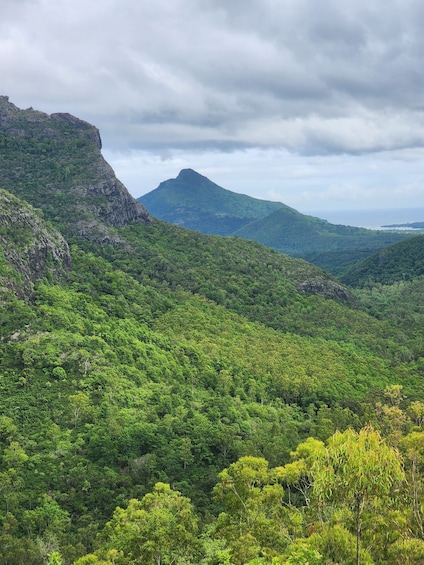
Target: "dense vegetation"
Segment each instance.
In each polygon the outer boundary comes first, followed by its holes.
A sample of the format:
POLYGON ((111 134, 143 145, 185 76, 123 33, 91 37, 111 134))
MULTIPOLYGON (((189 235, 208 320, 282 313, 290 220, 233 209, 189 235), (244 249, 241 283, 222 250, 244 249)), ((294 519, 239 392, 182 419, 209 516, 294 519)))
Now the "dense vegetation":
POLYGON ((8 101, 7 97, 0 96, 0 187, 27 201, 37 208, 42 209, 46 219, 53 222, 65 236, 76 234, 103 242, 115 240, 111 226, 124 225, 129 221, 146 221, 148 215, 146 210, 130 196, 124 186, 116 178, 112 169, 105 161, 100 153, 101 141, 98 130, 94 126, 65 113, 49 115, 29 109, 21 110, 8 101))
POLYGON ((424 235, 419 235, 408 239, 405 241, 387 247, 354 265, 341 277, 344 282, 354 287, 363 287, 369 284, 379 283, 385 285, 389 285, 401 281, 410 281, 420 276, 424 275, 424 235))
MULTIPOLYGON (((378 283, 352 292, 314 266, 243 239, 206 236, 158 221, 110 225, 91 194, 88 219, 109 235, 105 240, 74 232, 66 208, 56 208, 53 188, 46 196, 41 178, 26 188, 28 166, 24 174, 8 181, 8 190, 38 204, 53 223, 67 231, 70 251, 60 234, 43 221, 43 213, 6 192, 1 191, 0 234, 0 564, 128 565, 133 563, 227 565, 362 563, 422 563, 424 558, 423 497, 424 429, 422 278, 386 285, 378 283)), ((83 168, 75 184, 61 186, 68 202, 84 193, 83 168)), ((34 128, 32 144, 46 135, 34 128)), ((89 174, 97 169, 94 149, 89 174)), ((116 199, 115 213, 126 207, 116 199)))
POLYGON ((360 255, 364 256, 388 245, 399 241, 409 236, 403 233, 370 230, 362 228, 332 224, 324 220, 311 216, 306 216, 292 209, 282 209, 263 219, 255 221, 237 231, 235 235, 254 240, 271 247, 281 252, 297 257, 302 257, 307 260, 312 260, 318 265, 325 268, 334 274, 338 274, 349 265, 355 262, 360 255))

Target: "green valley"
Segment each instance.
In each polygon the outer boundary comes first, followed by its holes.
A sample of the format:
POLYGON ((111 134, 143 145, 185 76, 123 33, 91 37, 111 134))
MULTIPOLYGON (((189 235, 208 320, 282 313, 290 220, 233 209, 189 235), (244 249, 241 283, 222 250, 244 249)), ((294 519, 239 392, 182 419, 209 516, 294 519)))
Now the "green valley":
POLYGON ((0 198, 0 564, 96 565, 171 564, 231 565, 421 563, 424 555, 423 502, 424 443, 423 332, 419 273, 411 270, 410 280, 369 279, 366 287, 347 286, 316 266, 246 239, 203 234, 158 220, 131 197, 102 158, 97 129, 69 115, 47 115, 31 110, 20 110, 2 96, 0 107, 1 152, 0 198))

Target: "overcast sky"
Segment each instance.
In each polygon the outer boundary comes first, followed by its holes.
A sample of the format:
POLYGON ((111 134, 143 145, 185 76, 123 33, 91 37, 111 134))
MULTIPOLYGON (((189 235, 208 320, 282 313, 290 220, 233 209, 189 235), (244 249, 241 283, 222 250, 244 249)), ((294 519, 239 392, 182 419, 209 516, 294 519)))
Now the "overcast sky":
POLYGON ((191 167, 227 189, 266 199, 278 200, 301 211, 340 209, 405 208, 424 207, 424 2, 420 0, 1 0, 0 33, 0 92, 21 108, 31 107, 50 113, 61 111, 71 113, 99 127, 103 142, 103 153, 132 194, 137 197, 157 187, 161 181, 175 177, 182 168, 191 167))

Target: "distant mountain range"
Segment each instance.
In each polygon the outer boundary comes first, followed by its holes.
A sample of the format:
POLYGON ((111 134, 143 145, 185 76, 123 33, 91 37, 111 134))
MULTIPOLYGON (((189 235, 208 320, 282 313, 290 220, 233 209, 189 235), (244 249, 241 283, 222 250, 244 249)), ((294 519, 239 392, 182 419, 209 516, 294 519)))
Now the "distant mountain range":
POLYGON ((292 256, 303 258, 335 274, 342 272, 346 267, 384 247, 405 239, 409 234, 370 230, 363 228, 336 225, 313 216, 305 215, 282 203, 266 201, 235 193, 221 187, 191 169, 185 169, 180 172, 177 178, 164 181, 154 190, 138 199, 149 211, 155 217, 202 233, 240 237, 258 242, 292 256))

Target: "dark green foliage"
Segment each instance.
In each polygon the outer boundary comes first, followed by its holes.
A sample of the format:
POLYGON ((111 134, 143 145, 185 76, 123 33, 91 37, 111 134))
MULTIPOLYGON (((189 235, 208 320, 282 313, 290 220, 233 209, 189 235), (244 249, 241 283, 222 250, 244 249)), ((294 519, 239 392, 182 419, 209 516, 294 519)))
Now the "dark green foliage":
POLYGON ((65 276, 70 267, 71 261, 68 246, 61 234, 44 222, 42 213, 31 206, 24 201, 1 189, 0 190, 0 281, 2 285, 0 292, 12 293, 20 297, 31 296, 34 281, 44 277, 51 281, 56 281, 65 276))
POLYGON ((339 277, 348 269, 371 255, 375 252, 373 248, 360 248, 358 249, 353 248, 349 249, 339 249, 331 251, 327 251, 308 253, 305 254, 304 259, 318 266, 324 270, 330 273, 334 276, 339 277))
MULTIPOLYGON (((220 470, 242 455, 265 456, 274 466, 287 461, 291 449, 311 432, 324 439, 330 434, 361 417, 360 402, 369 397, 369 391, 403 378, 404 370, 393 365, 396 346, 382 358, 368 349, 363 330, 354 327, 362 318, 367 331, 385 332, 384 325, 327 299, 337 310, 327 318, 332 340, 283 333, 252 322, 184 289, 162 291, 145 278, 143 284, 101 259, 74 248, 73 267, 68 287, 39 285, 29 316, 4 329, 2 347, 1 411, 13 421, 28 459, 21 463, 19 489, 9 501, 10 509, 22 525, 24 513, 43 506, 46 494, 73 520, 65 529, 53 530, 59 547, 82 542, 88 551, 96 529, 84 531, 87 523, 102 524, 117 505, 133 497, 143 496, 158 480, 171 482, 194 501, 198 509, 211 511, 208 495, 220 470), (346 334, 341 326, 337 344, 333 315, 351 326, 346 334)), ((46 540, 52 533, 53 526, 37 522, 37 534, 46 540)), ((299 333, 314 333, 306 320, 299 333)))
POLYGON ((21 110, 9 102, 6 97, 0 97, 0 186, 42 210, 46 219, 51 221, 66 235, 78 233, 84 237, 103 242, 115 240, 113 226, 124 225, 129 221, 148 221, 148 212, 130 196, 123 185, 116 178, 111 168, 104 160, 100 153, 101 143, 99 132, 95 127, 68 114, 57 114, 49 115, 29 109, 21 110))
MULTIPOLYGON (((337 430, 357 429, 372 419, 397 438, 392 407, 383 403, 386 388, 399 383, 414 404, 411 414, 419 422, 422 391, 421 311, 405 307, 421 293, 418 281, 402 288, 378 289, 378 306, 368 314, 359 307, 362 299, 367 308, 372 301, 365 293, 354 294, 316 267, 244 239, 207 236, 158 221, 112 227, 97 214, 97 227, 109 236, 100 242, 74 230, 68 269, 58 269, 53 256, 46 254, 45 271, 34 271, 28 249, 41 244, 40 232, 53 239, 60 235, 44 223, 41 215, 16 198, 0 193, 3 198, 0 264, 1 287, 0 352, 0 561, 6 564, 62 562, 67 565, 99 547, 102 563, 126 563, 132 558, 118 529, 132 519, 143 536, 142 552, 137 544, 140 537, 130 527, 127 533, 135 554, 151 559, 154 524, 143 513, 152 491, 169 503, 176 502, 193 526, 197 522, 187 496, 207 527, 199 540, 185 519, 175 525, 187 528, 191 558, 205 564, 235 563, 235 550, 241 563, 246 547, 259 563, 270 563, 275 553, 287 550, 288 559, 304 556, 319 559, 332 535, 314 545, 288 546, 289 539, 306 535, 300 510, 281 507, 282 488, 272 488, 277 476, 268 473, 258 499, 252 486, 252 507, 244 516, 243 536, 234 540, 234 516, 219 519, 224 538, 213 534, 213 525, 224 501, 211 497, 219 473, 240 458, 266 458, 272 468, 286 464, 297 445, 312 435, 324 441, 337 430), (269 527, 276 516, 278 529, 249 524, 256 515, 269 527), (20 293, 25 272, 30 274, 31 293, 20 293), (389 305, 405 316, 405 323, 394 323, 389 305), (25 225, 16 220, 23 214, 28 221, 25 225)), ((70 228, 76 208, 66 208, 76 194, 65 179, 44 193, 38 184, 34 197, 26 157, 22 157, 28 180, 17 173, 9 187, 15 192, 37 201, 55 225, 70 228), (62 191, 65 204, 54 216, 52 203, 62 191)), ((22 128, 34 133, 34 138, 16 133, 11 137, 41 142, 45 138, 65 144, 70 168, 80 136, 61 139, 60 130, 71 118, 59 119, 54 135, 43 135, 22 116, 22 128)), ((104 205, 91 194, 76 204, 93 210, 104 205)), ((158 520, 166 518, 165 531, 174 531, 174 514, 159 513, 158 520)), ((17 147, 9 154, 8 171, 21 162, 17 147)), ((172 543, 164 548, 163 560, 174 560, 172 543)), ((98 563, 95 553, 82 558, 79 564, 98 563)), ((88 168, 95 169, 99 153, 94 151, 88 168)), ((413 424, 405 416, 402 425, 406 432, 413 424)), ((339 529, 348 546, 351 532, 339 529)), ((36 177, 47 163, 40 158, 36 177)), ((96 138, 81 136, 94 146, 96 138)))
POLYGON ((424 235, 420 235, 394 245, 389 246, 374 254, 368 258, 354 266, 341 277, 345 283, 355 287, 363 287, 370 284, 378 283, 386 285, 402 281, 409 281, 424 274, 424 235))
POLYGON ((234 235, 254 240, 273 248, 283 253, 287 253, 293 256, 315 261, 318 266, 327 268, 329 272, 339 273, 343 262, 345 266, 355 261, 359 253, 368 253, 404 239, 408 235, 392 232, 376 231, 360 228, 333 224, 315 217, 303 215, 293 209, 282 209, 261 220, 256 221, 237 231, 234 235), (336 251, 342 251, 343 255, 336 255, 336 251), (330 253, 334 254, 331 260, 330 253))
MULTIPOLYGON (((51 121, 47 126, 52 128, 51 135, 39 136, 39 124, 29 122, 24 114, 13 123, 15 135, 10 135, 8 130, 0 130, 0 182, 3 187, 28 200, 38 208, 42 208, 47 218, 60 222, 65 209, 71 216, 78 214, 87 215, 81 203, 75 202, 69 190, 73 179, 80 177, 85 184, 90 182, 89 173, 91 164, 97 149, 96 145, 84 136, 84 126, 78 134, 82 136, 78 138, 68 134, 74 129, 71 124, 67 128, 66 123, 60 120, 51 121)), ((92 127, 87 124, 86 130, 92 127)))

